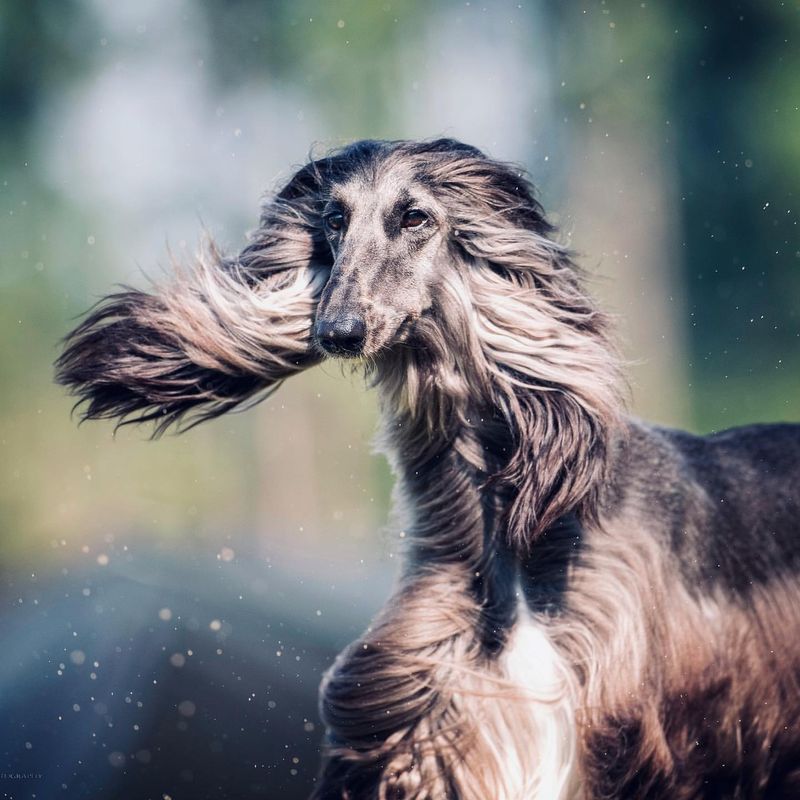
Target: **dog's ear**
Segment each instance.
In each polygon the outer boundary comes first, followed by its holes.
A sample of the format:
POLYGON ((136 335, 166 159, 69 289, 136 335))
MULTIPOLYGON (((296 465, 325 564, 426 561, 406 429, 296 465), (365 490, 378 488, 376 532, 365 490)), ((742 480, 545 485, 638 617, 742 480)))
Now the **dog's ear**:
POLYGON ((469 276, 477 343, 490 377, 492 405, 505 417, 511 436, 509 455, 494 478, 511 491, 507 530, 513 543, 525 551, 535 538, 561 517, 574 511, 587 520, 595 518, 598 494, 624 406, 618 356, 608 334, 608 318, 595 308, 587 295, 576 296, 572 279, 563 276, 566 289, 549 280, 546 289, 534 283, 528 274, 521 275, 503 266, 512 279, 473 261, 469 276))
POLYGON ((511 453, 496 478, 511 490, 512 498, 508 520, 509 535, 517 546, 526 548, 535 537, 561 516, 574 511, 590 518, 596 509, 597 491, 606 470, 612 439, 624 406, 619 357, 611 340, 609 318, 596 307, 569 252, 557 242, 531 187, 520 171, 477 154, 451 164, 443 183, 452 221, 454 251, 463 261, 461 275, 468 285, 478 349, 491 376, 493 403, 506 418, 513 438, 511 453))
POLYGON ((312 345, 311 330, 317 301, 328 275, 327 253, 320 232, 317 205, 320 176, 313 162, 299 171, 275 198, 265 204, 260 224, 241 254, 227 258, 209 243, 190 267, 175 266, 173 276, 146 292, 130 289, 106 297, 65 340, 65 350, 56 363, 57 380, 76 394, 83 419, 117 418, 120 424, 153 421, 155 436, 174 424, 184 428, 259 399, 286 378, 320 361, 312 345))

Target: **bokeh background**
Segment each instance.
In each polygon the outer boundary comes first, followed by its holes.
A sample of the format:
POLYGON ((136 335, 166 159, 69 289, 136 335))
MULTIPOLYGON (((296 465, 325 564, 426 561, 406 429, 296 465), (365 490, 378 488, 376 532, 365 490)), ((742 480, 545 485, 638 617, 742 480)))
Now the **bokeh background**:
POLYGON ((370 445, 375 399, 332 366, 299 376, 259 408, 153 443, 143 431, 74 424, 70 401, 51 379, 59 340, 87 307, 118 282, 142 286, 168 264, 168 251, 190 255, 205 228, 233 249, 256 222, 259 197, 314 153, 360 138, 456 137, 526 165, 553 220, 595 278, 594 290, 617 315, 632 380, 634 413, 704 433, 747 421, 800 420, 800 4, 795 0, 510 2, 158 0, 0 0, 0 561, 0 794, 10 798, 300 798, 311 789, 318 758, 317 683, 336 652, 361 630, 389 593, 395 564, 386 525, 391 476, 370 445))

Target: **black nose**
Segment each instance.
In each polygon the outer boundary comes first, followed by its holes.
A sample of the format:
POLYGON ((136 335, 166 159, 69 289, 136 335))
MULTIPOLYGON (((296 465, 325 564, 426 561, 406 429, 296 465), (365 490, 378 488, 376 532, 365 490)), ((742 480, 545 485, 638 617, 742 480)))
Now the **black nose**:
POLYGON ((355 317, 338 317, 331 321, 317 320, 315 327, 315 333, 320 346, 331 354, 357 355, 363 348, 366 336, 366 326, 363 320, 355 317))

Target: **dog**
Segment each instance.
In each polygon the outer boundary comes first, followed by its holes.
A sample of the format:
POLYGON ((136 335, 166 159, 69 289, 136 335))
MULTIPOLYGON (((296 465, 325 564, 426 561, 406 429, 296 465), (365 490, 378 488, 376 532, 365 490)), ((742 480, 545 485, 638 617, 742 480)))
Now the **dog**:
POLYGON ((153 423, 156 435, 174 425, 182 429, 260 400, 287 378, 332 357, 366 370, 379 394, 382 419, 379 441, 394 470, 405 563, 393 595, 363 636, 341 653, 322 681, 320 705, 326 728, 325 756, 313 797, 395 800, 566 798, 797 798, 800 786, 800 425, 755 425, 703 437, 642 423, 625 412, 626 389, 608 318, 591 299, 570 253, 558 242, 523 172, 450 138, 432 141, 361 141, 307 163, 263 207, 259 225, 240 254, 227 256, 209 243, 194 264, 146 291, 128 289, 108 297, 69 335, 57 365, 58 380, 76 393, 84 418, 153 423))

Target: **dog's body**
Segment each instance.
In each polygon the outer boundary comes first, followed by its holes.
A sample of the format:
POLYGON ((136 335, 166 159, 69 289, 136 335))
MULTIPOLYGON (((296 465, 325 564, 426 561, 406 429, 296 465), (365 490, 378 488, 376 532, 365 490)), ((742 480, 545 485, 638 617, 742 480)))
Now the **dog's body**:
MULTIPOLYGON (((445 555, 440 565, 428 546, 373 628, 340 657, 323 690, 323 713, 338 744, 319 797, 371 797, 377 777, 363 765, 368 752, 402 788, 387 797, 415 797, 416 785, 435 786, 430 797, 563 798, 791 798, 800 791, 800 601, 797 482, 800 477, 800 426, 755 426, 702 438, 632 423, 615 448, 596 524, 582 524, 570 514, 543 532, 527 558, 477 554, 462 567, 445 555), (403 784, 403 765, 388 761, 384 742, 399 730, 407 735, 410 704, 421 731, 416 768, 403 784), (452 724, 473 733, 463 748, 449 741, 452 724), (452 602, 457 597, 479 597, 466 609, 452 602), (493 568, 472 568, 493 559, 493 568), (455 613, 464 627, 452 626, 455 613)), ((450 495, 442 499, 456 519, 469 518, 469 504, 456 508, 450 495)))
POLYGON ((302 168, 266 209, 249 246, 234 259, 209 251, 194 271, 149 294, 133 291, 110 297, 74 334, 59 364, 60 378, 88 401, 87 416, 154 420, 159 431, 191 412, 200 420, 223 413, 329 355, 363 357, 381 394, 383 446, 395 470, 407 560, 395 594, 364 636, 342 653, 323 682, 321 708, 328 730, 326 763, 315 794, 319 798, 790 798, 800 793, 800 426, 758 426, 702 438, 643 425, 625 417, 607 321, 590 300, 568 255, 554 240, 528 185, 518 172, 454 141, 361 143, 302 168))

